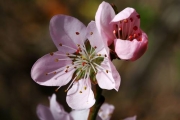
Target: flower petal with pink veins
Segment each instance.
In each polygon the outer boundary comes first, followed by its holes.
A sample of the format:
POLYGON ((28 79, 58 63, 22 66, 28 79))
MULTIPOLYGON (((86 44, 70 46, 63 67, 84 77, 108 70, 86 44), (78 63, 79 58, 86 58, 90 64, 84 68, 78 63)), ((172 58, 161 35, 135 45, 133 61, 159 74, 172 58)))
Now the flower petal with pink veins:
POLYGON ((113 32, 113 26, 110 26, 110 23, 113 18, 114 18, 115 14, 115 13, 113 9, 110 4, 106 2, 102 2, 99 6, 95 16, 95 19, 98 31, 99 31, 103 38, 103 41, 104 39, 106 43, 107 42, 109 46, 113 41, 114 39, 114 36, 112 30, 113 32))
POLYGON ((110 60, 106 60, 108 61, 104 61, 101 63, 101 67, 97 68, 99 69, 97 74, 96 77, 98 84, 102 89, 106 89, 110 90, 111 89, 116 89, 114 90, 118 91, 120 84, 120 76, 118 72, 115 68, 110 60))
POLYGON ((60 51, 64 53, 74 53, 74 49, 77 49, 77 44, 83 44, 86 39, 86 26, 81 22, 77 19, 76 18, 64 15, 56 15, 54 16, 53 16, 50 22, 50 27, 49 25, 50 33, 50 34, 52 38, 54 43, 58 49, 60 51), (67 46, 69 47, 66 47, 67 46))
POLYGON ((77 83, 76 81, 71 88, 71 89, 68 90, 66 100, 69 106, 73 109, 85 109, 89 108, 93 106, 95 102, 94 94, 92 90, 91 89, 91 85, 90 80, 81 79, 81 81, 80 79, 77 83))
POLYGON ((39 119, 42 120, 55 120, 49 108, 43 105, 39 104, 37 107, 36 113, 37 113, 39 119))
POLYGON ((34 81, 41 85, 50 86, 61 86, 65 85, 70 81, 73 74, 75 70, 74 68, 70 67, 69 67, 67 72, 66 69, 67 71, 67 66, 71 65, 72 61, 69 57, 65 56, 61 56, 60 53, 62 53, 58 51, 58 52, 51 53, 44 56, 37 60, 35 64, 33 66, 31 70, 31 76, 34 81))
POLYGON ((143 32, 141 38, 142 36, 142 40, 140 41, 139 41, 135 39, 132 41, 117 39, 116 39, 114 43, 115 49, 115 51, 119 58, 126 60, 135 60, 142 56, 146 50, 147 49, 148 41, 147 35, 143 32))

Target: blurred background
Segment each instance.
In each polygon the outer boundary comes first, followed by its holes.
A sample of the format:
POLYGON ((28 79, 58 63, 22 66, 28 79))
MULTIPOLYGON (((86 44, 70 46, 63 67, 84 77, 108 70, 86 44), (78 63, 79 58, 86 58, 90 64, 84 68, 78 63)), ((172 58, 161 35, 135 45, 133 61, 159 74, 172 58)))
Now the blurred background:
MULTIPOLYGON (((114 90, 109 91, 105 90, 103 93, 107 102, 115 106, 115 110, 112 116, 112 120, 120 120, 126 117, 137 115, 137 120, 180 120, 180 55, 180 0, 120 0, 107 0, 107 2, 115 4, 120 12, 122 10, 126 7, 134 7, 141 16, 141 27, 147 34, 149 38, 149 44, 148 49, 144 56, 134 62, 113 60, 122 78, 120 89, 118 93, 114 90)), ((46 54, 57 50, 50 37, 49 32, 49 22, 52 16, 58 14, 62 14, 74 16, 87 25, 94 17, 99 4, 103 1, 99 0, 37 0, 1 0, 0 3, 0 65, 0 120, 34 120, 38 119, 36 113, 36 106, 40 103, 49 106, 48 96, 52 95, 57 87, 47 87, 36 84, 30 77, 30 71, 32 66, 38 58, 46 54)), ((66 94, 64 90, 68 87, 66 86, 59 89, 57 93, 58 100, 65 108, 67 112, 71 110, 67 105, 65 100, 66 94)))

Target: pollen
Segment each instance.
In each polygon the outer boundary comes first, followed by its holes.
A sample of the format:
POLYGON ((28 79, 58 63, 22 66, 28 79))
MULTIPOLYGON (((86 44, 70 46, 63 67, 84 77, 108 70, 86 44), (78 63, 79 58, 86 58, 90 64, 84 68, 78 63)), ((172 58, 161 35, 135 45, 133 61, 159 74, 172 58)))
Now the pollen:
POLYGON ((136 31, 138 28, 137 26, 134 26, 133 29, 134 30, 136 31))
POLYGON ((79 35, 81 33, 77 32, 76 31, 76 35, 79 35))
POLYGON ((130 21, 133 22, 133 18, 130 18, 130 21))
POLYGON ((52 52, 49 54, 52 56, 55 54, 52 52))
POLYGON ((141 36, 138 40, 138 41, 142 41, 142 40, 141 36))
POLYGON ((86 90, 87 88, 85 85, 84 89, 86 90))
POLYGON ((140 19, 140 15, 135 16, 140 19))
POLYGON ((125 18, 124 23, 128 23, 128 20, 126 19, 125 18))
POLYGON ((134 34, 133 37, 136 38, 137 36, 137 34, 134 34))
POLYGON ((130 35, 129 37, 128 37, 130 41, 134 38, 130 35))
POLYGON ((82 62, 83 67, 86 63, 87 62, 82 62))
POLYGON ((66 53, 66 55, 69 55, 69 53, 66 53))
POLYGON ((55 58, 55 62, 58 62, 60 60, 56 59, 55 58))

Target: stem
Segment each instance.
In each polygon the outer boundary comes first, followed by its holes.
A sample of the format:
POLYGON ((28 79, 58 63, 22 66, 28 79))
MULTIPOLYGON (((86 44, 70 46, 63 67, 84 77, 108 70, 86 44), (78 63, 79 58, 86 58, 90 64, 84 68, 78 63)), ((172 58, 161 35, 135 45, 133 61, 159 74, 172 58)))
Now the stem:
POLYGON ((95 97, 96 101, 94 105, 94 106, 91 107, 90 110, 88 118, 88 120, 96 120, 96 117, 99 110, 101 106, 104 102, 105 100, 104 96, 100 95, 102 94, 102 90, 97 84, 93 89, 93 90, 95 97))

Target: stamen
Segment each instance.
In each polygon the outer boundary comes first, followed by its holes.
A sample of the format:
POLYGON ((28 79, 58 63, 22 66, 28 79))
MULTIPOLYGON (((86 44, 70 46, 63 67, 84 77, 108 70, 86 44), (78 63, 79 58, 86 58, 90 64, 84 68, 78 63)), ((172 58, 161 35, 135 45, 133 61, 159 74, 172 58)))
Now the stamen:
POLYGON ((125 18, 123 22, 125 23, 128 23, 128 20, 126 19, 125 18))
POLYGON ((122 29, 123 28, 119 27, 118 32, 118 38, 121 38, 122 36, 122 29))
POLYGON ((58 62, 60 60, 56 59, 55 58, 55 62, 58 62))
POLYGON ((94 34, 92 33, 94 32, 90 32, 90 35, 94 34))
POLYGON ((138 28, 137 26, 134 26, 133 29, 134 30, 136 31, 138 28))
POLYGON ((79 92, 82 93, 82 91, 79 92))
POLYGON ((61 86, 59 86, 56 90, 55 88, 55 92, 57 92, 61 86))
POLYGON ((79 35, 81 33, 77 32, 76 31, 76 35, 79 35))
POLYGON ((131 35, 127 38, 131 41, 133 40, 133 39, 132 35, 131 35))
POLYGON ((69 46, 63 44, 62 46, 73 50, 76 51, 76 49, 69 46))
POLYGON ((140 19, 140 15, 135 16, 139 19, 140 19))
POLYGON ((133 22, 133 18, 130 18, 130 21, 133 22))
POLYGON ((86 63, 87 62, 82 62, 83 67, 86 63))
POLYGON ((72 60, 70 59, 67 58, 63 59, 58 59, 56 60, 55 58, 55 61, 60 60, 58 61, 63 60, 72 60))
POLYGON ((48 54, 52 55, 50 56, 53 56, 54 53, 52 52, 48 54))
POLYGON ((90 63, 90 64, 93 69, 95 73, 97 73, 95 68, 94 67, 92 63, 90 63))
POLYGON ((69 56, 69 53, 66 53, 67 56, 69 56))
POLYGON ((80 74, 80 71, 79 71, 74 78, 68 87, 65 91, 67 92, 76 79, 79 74, 80 74))
POLYGON ((134 34, 133 37, 136 38, 137 36, 137 34, 134 34))
POLYGON ((142 41, 142 37, 141 36, 138 40, 137 38, 138 41, 142 41))
POLYGON ((116 30, 113 30, 114 37, 117 38, 118 38, 116 30))

